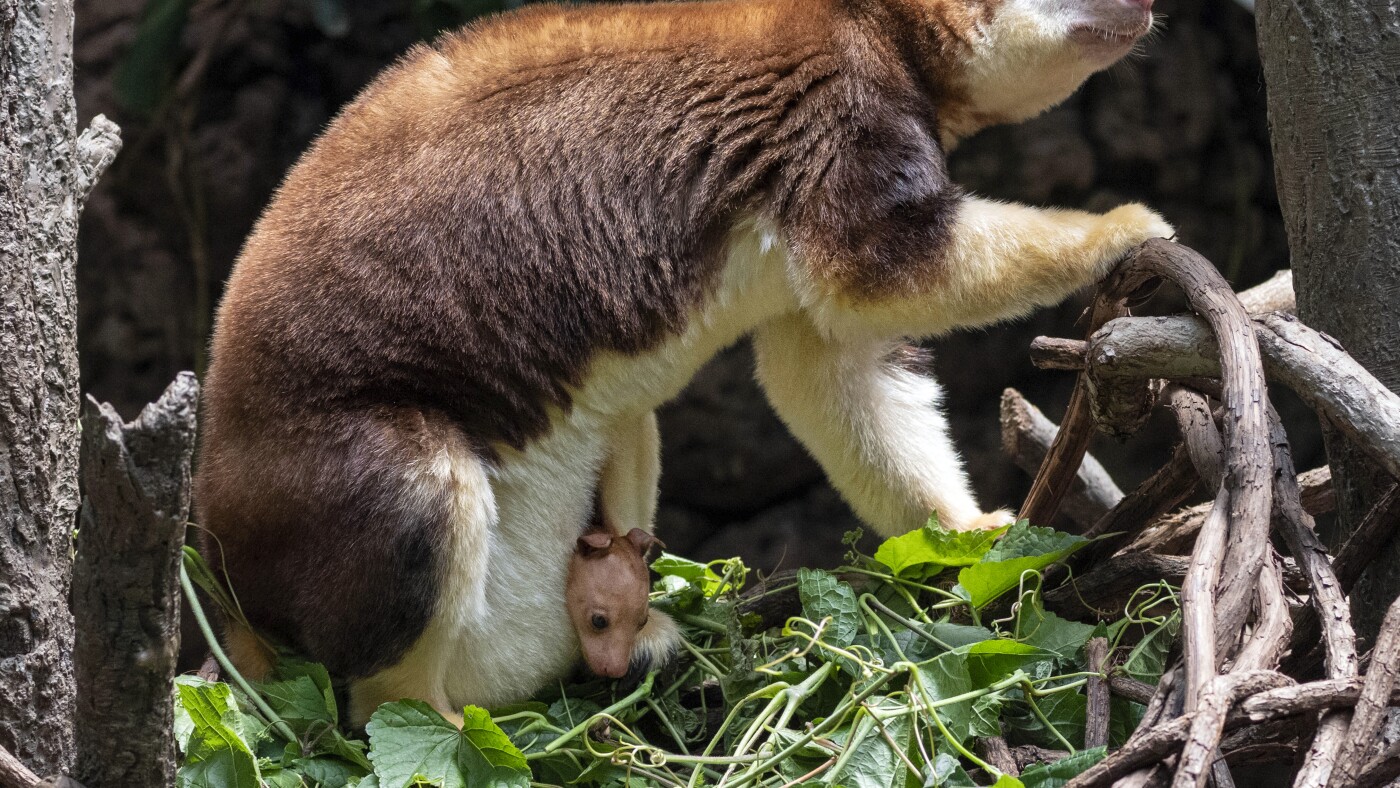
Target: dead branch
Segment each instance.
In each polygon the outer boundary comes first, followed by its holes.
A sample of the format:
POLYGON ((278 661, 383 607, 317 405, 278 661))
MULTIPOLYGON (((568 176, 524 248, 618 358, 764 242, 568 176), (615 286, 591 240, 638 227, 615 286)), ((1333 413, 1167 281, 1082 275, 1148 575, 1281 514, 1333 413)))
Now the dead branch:
POLYGON ((5 748, 0 747, 0 788, 39 788, 44 782, 5 748))
POLYGON ((147 406, 134 422, 124 424, 113 408, 90 399, 85 413, 82 452, 85 490, 72 596, 77 633, 74 658, 78 685, 78 778, 94 786, 145 786, 174 784, 175 764, 171 693, 179 647, 179 566, 190 504, 190 465, 194 447, 198 384, 192 372, 179 375, 158 401, 147 406))
MULTIPOLYGON (((1024 470, 1033 475, 1042 464, 1059 428, 1016 390, 1009 388, 1003 392, 1001 403, 1002 446, 1005 452, 1024 470)), ((1122 492, 1099 462, 1087 454, 1062 504, 1066 515, 1083 529, 1089 528, 1124 497, 1122 492)))
POLYGON ((1015 777, 1020 775, 1021 767, 1018 763, 1005 739, 1000 736, 991 736, 977 739, 976 746, 979 754, 987 761, 1003 772, 1015 777))
MULTIPOLYGON (((1316 614, 1311 631, 1316 634, 1316 623, 1321 622, 1328 677, 1337 680, 1353 679, 1358 673, 1358 663, 1349 605, 1338 583, 1324 547, 1316 536, 1312 519, 1302 508, 1290 450, 1278 414, 1270 408, 1270 425, 1276 470, 1274 503, 1276 524, 1288 547, 1309 582, 1310 590, 1309 599, 1316 614)), ((1323 785, 1336 762, 1350 715, 1344 711, 1323 714, 1298 776, 1298 785, 1323 785)))
POLYGON ((1086 724, 1084 740, 1084 748, 1089 749, 1106 746, 1109 742, 1110 707, 1109 702, 1109 688, 1103 676, 1108 656, 1109 645, 1106 638, 1098 637, 1089 640, 1085 647, 1089 670, 1100 675, 1089 677, 1086 689, 1087 701, 1086 724))
MULTIPOLYGON (((1254 317, 1255 331, 1268 376, 1288 386, 1394 477, 1400 480, 1400 396, 1388 389, 1330 339, 1281 312, 1254 317)), ((1215 342, 1206 327, 1194 317, 1124 318, 1113 321, 1094 334, 1081 352, 1065 354, 1064 358, 1084 357, 1099 378, 1118 377, 1178 379, 1219 375, 1215 342)))
POLYGON ((1177 444, 1168 462, 1125 497, 1086 532, 1086 536, 1094 537, 1117 533, 1119 536, 1107 538, 1088 547, 1071 563, 1076 566, 1088 565, 1120 551, 1122 547, 1136 537, 1143 524, 1151 522, 1167 513, 1188 497, 1196 488, 1199 480, 1184 444, 1177 444))
POLYGON ((1400 482, 1396 482, 1379 500, 1339 551, 1333 565, 1339 583, 1344 592, 1350 592, 1366 567, 1400 528, 1400 482))
MULTIPOLYGON (((1234 693, 1239 699, 1225 721, 1224 730, 1271 723, 1287 718, 1313 714, 1329 709, 1347 708, 1356 704, 1362 693, 1362 683, 1359 679, 1318 681, 1305 684, 1268 685, 1279 680, 1259 678, 1234 687, 1234 693), (1250 692, 1261 685, 1266 686, 1262 691, 1250 692)), ((1068 783, 1066 788, 1088 788, 1108 785, 1140 768, 1171 755, 1186 739, 1194 715, 1188 714, 1158 723, 1144 730, 1125 746, 1068 783)), ((1393 691, 1390 703, 1400 703, 1400 694, 1393 691)), ((1264 672, 1256 676, 1282 676, 1264 672)))
MULTIPOLYGON (((1146 551, 1174 555, 1189 551, 1191 545, 1211 506, 1207 503, 1181 509, 1155 518, 1123 551, 1128 552, 1146 551)), ((1336 502, 1331 482, 1330 470, 1326 465, 1298 475, 1296 482, 1299 488, 1300 501, 1305 512, 1313 517, 1334 511, 1336 502)), ((1374 553, 1366 552, 1368 560, 1374 553)), ((1395 513, 1400 518, 1400 510, 1395 513)), ((1348 586, 1343 582, 1344 590, 1348 586)))
POLYGON ((1390 606, 1379 633, 1360 697, 1354 711, 1328 785, 1332 788, 1365 788, 1369 784, 1360 782, 1359 777, 1378 738, 1400 669, 1400 598, 1390 606))

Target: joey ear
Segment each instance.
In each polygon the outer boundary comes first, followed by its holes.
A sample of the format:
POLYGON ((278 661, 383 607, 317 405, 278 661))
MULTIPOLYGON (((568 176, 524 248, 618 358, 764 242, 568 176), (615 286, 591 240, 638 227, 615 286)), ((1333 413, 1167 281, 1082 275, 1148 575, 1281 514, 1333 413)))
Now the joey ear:
POLYGON ((586 557, 598 552, 605 551, 611 547, 613 537, 607 533, 599 531, 592 531, 584 534, 577 539, 577 549, 580 554, 586 557))
POLYGON ((639 553, 645 556, 652 547, 658 546, 664 549, 665 545, 658 539, 651 534, 639 528, 633 528, 626 536, 627 539, 639 553))

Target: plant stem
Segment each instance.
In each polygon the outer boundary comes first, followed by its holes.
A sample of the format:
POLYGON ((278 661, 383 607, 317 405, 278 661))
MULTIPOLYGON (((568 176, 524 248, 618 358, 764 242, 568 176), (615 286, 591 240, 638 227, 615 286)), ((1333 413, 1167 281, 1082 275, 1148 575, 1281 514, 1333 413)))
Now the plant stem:
POLYGON ((287 742, 301 746, 301 743, 293 730, 267 704, 229 660, 218 641, 194 590, 184 560, 180 567, 180 584, 201 632, 214 657, 224 671, 239 687, 270 724, 287 742))

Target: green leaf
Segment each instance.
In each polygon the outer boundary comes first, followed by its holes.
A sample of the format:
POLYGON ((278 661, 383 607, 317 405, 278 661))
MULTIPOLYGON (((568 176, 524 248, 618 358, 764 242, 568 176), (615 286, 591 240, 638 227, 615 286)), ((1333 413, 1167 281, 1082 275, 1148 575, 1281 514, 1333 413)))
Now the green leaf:
POLYGON ((972 705, 971 736, 976 737, 985 737, 1002 735, 999 720, 1004 697, 1002 693, 995 692, 976 698, 972 705))
POLYGON ((831 621, 823 638, 826 642, 843 648, 851 644, 859 630, 860 617, 858 612, 856 595, 849 585, 828 572, 804 568, 798 571, 798 590, 806 617, 816 622, 829 617, 831 621))
POLYGON ((1026 788, 1061 788, 1073 778, 1100 761, 1106 756, 1106 748, 1100 747, 1081 751, 1050 764, 1035 764, 1023 770, 1020 780, 1026 788))
POLYGON ((961 570, 958 576, 959 585, 965 590, 974 608, 981 609, 1008 591, 1019 586, 1023 573, 1030 571, 1038 572, 1050 565, 1063 560, 1090 541, 1082 537, 1061 533, 1048 529, 1030 527, 1022 521, 1011 527, 1004 538, 978 563, 961 570))
POLYGON ((1003 537, 981 560, 988 562, 998 562, 1017 558, 1041 556, 1063 553, 1067 555, 1076 548, 1090 541, 1084 537, 1065 533, 1049 528, 1030 526, 1028 521, 1022 520, 1012 525, 1005 533, 1003 537))
POLYGON ((1158 683, 1165 668, 1166 662, 1178 634, 1181 622, 1180 613, 1175 611, 1165 623, 1148 633, 1130 652, 1123 664, 1124 671, 1133 678, 1148 684, 1154 685, 1158 683))
POLYGON ((567 730, 583 723, 594 715, 602 711, 602 707, 594 701, 579 698, 565 697, 556 701, 547 708, 546 715, 560 727, 567 730))
POLYGON ((194 676, 181 676, 176 679, 176 702, 177 730, 189 730, 185 748, 186 760, 176 776, 179 788, 260 788, 261 777, 250 743, 240 736, 236 727, 229 722, 239 720, 241 715, 228 685, 204 680, 194 676), (178 721, 183 715, 185 722, 178 721))
POLYGON ((666 581, 666 577, 677 577, 698 588, 707 596, 729 591, 722 579, 709 565, 664 552, 652 562, 652 569, 663 577, 656 585, 657 590, 675 591, 666 581))
MULTIPOLYGON (((975 689, 968 670, 966 653, 949 652, 919 666, 918 670, 922 683, 928 690, 932 701, 937 702, 970 693, 975 689)), ((939 706, 931 711, 942 720, 950 735, 961 743, 970 739, 976 729, 973 709, 974 697, 958 702, 939 706)))
MULTIPOLYGON (((833 734, 831 739, 843 747, 853 748, 841 770, 824 778, 829 784, 846 786, 846 788, 903 788, 908 769, 882 733, 875 719, 868 714, 862 714, 853 729, 833 734)), ((909 742, 909 729, 906 717, 896 717, 882 722, 885 731, 898 747, 908 750, 909 742)), ((872 697, 868 703, 873 707, 887 706, 894 707, 903 705, 882 697, 872 697)))
POLYGON ((258 684, 256 688, 276 714, 289 724, 299 737, 322 732, 336 724, 334 712, 327 708, 325 698, 313 680, 305 675, 290 679, 270 681, 258 684))
POLYGON ((1124 745, 1136 730, 1145 715, 1146 706, 1114 695, 1110 700, 1110 708, 1109 745, 1115 749, 1124 745))
POLYGON ((290 760, 287 765, 297 773, 305 776, 308 780, 325 788, 341 788, 350 784, 354 779, 365 777, 368 772, 359 766, 343 759, 330 756, 317 756, 309 758, 301 758, 290 760))
POLYGON ((995 639, 981 642, 957 649, 956 653, 966 653, 969 673, 974 688, 983 688, 1002 680, 1031 664, 1053 659, 1056 654, 1022 643, 1006 639, 995 639))
POLYGON ((232 748, 225 748, 208 754, 199 760, 189 760, 177 771, 176 788, 262 788, 262 777, 250 752, 240 752, 232 748))
POLYGON ((947 753, 939 753, 934 760, 931 778, 931 784, 937 788, 977 788, 976 784, 966 772, 957 758, 947 753))
MULTIPOLYGON (((1087 698, 1078 691, 1064 691, 1036 698, 1035 702, 1042 713, 1055 729, 1068 741, 1075 744, 1083 741, 1087 715, 1087 698)), ((1013 705, 1003 716, 1004 727, 1009 737, 1017 741, 1054 749, 1063 749, 1063 744, 1033 713, 1024 701, 1013 705)))
POLYGON ((1073 660, 1098 627, 1064 619, 1052 612, 1044 609, 1039 594, 1026 594, 1018 610, 1016 626, 1017 639, 1025 643, 1054 653, 1062 660, 1073 660))
POLYGON ((1006 528, 989 531, 978 530, 961 532, 942 529, 934 518, 923 528, 884 541, 876 551, 874 558, 898 576, 911 575, 927 576, 950 566, 971 566, 983 557, 1006 528))
POLYGON ((370 758, 383 788, 405 788, 424 778, 446 788, 527 788, 531 776, 524 757, 484 710, 470 705, 464 709, 464 724, 460 731, 423 701, 407 700, 381 705, 367 725, 371 746, 370 758))

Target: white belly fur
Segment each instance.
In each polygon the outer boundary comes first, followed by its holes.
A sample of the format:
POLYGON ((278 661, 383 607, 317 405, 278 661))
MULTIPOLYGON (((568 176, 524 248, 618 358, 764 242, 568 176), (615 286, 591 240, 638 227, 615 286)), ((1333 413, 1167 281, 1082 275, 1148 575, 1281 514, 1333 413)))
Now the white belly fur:
POLYGON ((379 703, 406 697, 422 698, 444 712, 459 712, 464 705, 498 706, 528 698, 548 683, 564 676, 577 660, 578 646, 564 607, 565 571, 577 536, 589 517, 605 449, 604 438, 618 419, 648 412, 675 396, 710 357, 766 321, 798 309, 787 269, 786 250, 776 231, 761 220, 746 218, 732 232, 718 286, 706 305, 689 319, 686 331, 644 355, 607 354, 592 362, 586 383, 575 392, 570 412, 555 414, 551 431, 521 452, 503 451, 498 465, 491 469, 474 456, 444 458, 433 470, 457 490, 449 570, 437 611, 423 634, 400 663, 352 686, 352 719, 363 723, 379 703))

